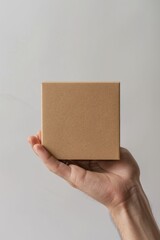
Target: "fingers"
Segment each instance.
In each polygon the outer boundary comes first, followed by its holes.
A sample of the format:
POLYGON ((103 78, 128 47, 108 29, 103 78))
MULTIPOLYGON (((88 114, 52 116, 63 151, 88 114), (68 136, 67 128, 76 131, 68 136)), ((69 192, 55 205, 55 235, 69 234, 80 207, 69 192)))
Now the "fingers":
POLYGON ((32 146, 33 148, 33 144, 34 145, 39 143, 40 145, 40 140, 35 136, 30 136, 29 138, 28 136, 28 141, 32 146))
POLYGON ((39 130, 35 136, 29 136, 27 139, 29 143, 33 145, 37 143, 40 143, 41 145, 41 131, 39 130))
POLYGON ((41 144, 41 131, 40 129, 36 135, 40 142, 41 144))
POLYGON ((67 180, 69 180, 70 175, 71 171, 70 167, 67 165, 59 161, 52 155, 40 144, 35 144, 33 147, 34 150, 37 154, 43 161, 49 170, 62 177, 67 180))
POLYGON ((39 139, 40 135, 40 131, 36 136, 32 136, 28 137, 28 141, 31 145, 33 149, 33 150, 37 155, 42 160, 49 170, 61 177, 63 178, 74 187, 79 188, 80 188, 83 186, 84 182, 84 177, 88 171, 87 171, 83 168, 81 166, 77 166, 72 163, 74 162, 71 162, 71 165, 67 165, 62 161, 60 161, 55 157, 41 144, 41 140, 39 139))
MULTIPOLYGON (((33 146, 36 144, 40 144, 40 143, 39 139, 35 136, 29 136, 27 140, 28 140, 28 141, 32 147, 33 150, 33 146)), ((36 152, 36 154, 37 154, 37 153, 36 152)))
POLYGON ((70 166, 67 165, 62 162, 59 161, 45 149, 46 148, 42 146, 38 137, 39 136, 30 136, 29 138, 28 136, 28 141, 31 145, 34 151, 42 160, 49 170, 65 179, 65 180, 69 181, 69 179, 71 174, 71 170, 70 166))

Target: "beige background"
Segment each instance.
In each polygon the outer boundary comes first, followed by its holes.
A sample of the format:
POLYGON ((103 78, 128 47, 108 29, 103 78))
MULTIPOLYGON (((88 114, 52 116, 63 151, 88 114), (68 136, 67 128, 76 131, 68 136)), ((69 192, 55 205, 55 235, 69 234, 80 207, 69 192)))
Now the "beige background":
POLYGON ((160 178, 160 158, 159 154, 160 144, 159 138, 160 134, 160 112, 159 108, 160 96, 160 72, 159 68, 160 58, 160 4, 159 0, 110 1, 94 0, 67 0, 21 0, 0 0, 0 7, 0 112, 0 227, 0 238, 4 240, 34 240, 55 239, 62 240, 81 239, 85 240, 92 239, 92 240, 119 239, 117 232, 109 217, 107 209, 77 190, 72 188, 61 179, 55 176, 45 168, 41 162, 32 152, 26 141, 28 135, 36 133, 40 127, 40 83, 45 80, 50 81, 54 80, 59 81, 121 81, 121 145, 127 147, 136 158, 140 166, 142 183, 151 203, 152 208, 158 222, 160 225, 160 190, 159 186, 160 178))

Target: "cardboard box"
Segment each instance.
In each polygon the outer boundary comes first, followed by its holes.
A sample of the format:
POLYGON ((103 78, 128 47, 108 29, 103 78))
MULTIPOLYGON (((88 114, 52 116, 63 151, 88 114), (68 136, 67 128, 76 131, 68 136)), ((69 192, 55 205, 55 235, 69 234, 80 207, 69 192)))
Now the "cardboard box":
POLYGON ((120 83, 96 82, 44 82, 42 85, 42 143, 57 159, 70 160, 120 160, 120 83))

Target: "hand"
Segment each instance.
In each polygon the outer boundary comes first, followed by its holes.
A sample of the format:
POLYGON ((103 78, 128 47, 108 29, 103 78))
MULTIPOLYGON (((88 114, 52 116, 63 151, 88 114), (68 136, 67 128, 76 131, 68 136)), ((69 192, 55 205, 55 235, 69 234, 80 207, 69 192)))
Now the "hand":
POLYGON ((91 197, 108 207, 110 210, 116 206, 121 204, 128 200, 132 195, 134 191, 139 185, 139 177, 140 173, 139 168, 136 162, 131 154, 128 150, 124 148, 120 148, 120 160, 101 160, 97 161, 93 160, 85 160, 81 161, 77 160, 72 160, 68 166, 62 160, 57 160, 54 156, 49 153, 41 143, 41 131, 37 135, 28 137, 28 141, 31 145, 34 151, 43 161, 49 170, 63 178, 70 184, 74 187, 82 191, 91 197))
POLYGON ((59 160, 49 153, 41 143, 41 131, 37 135, 28 137, 28 140, 34 151, 43 161, 49 170, 63 178, 74 187, 84 192, 96 200, 107 206, 121 236, 121 239, 126 240, 137 240, 141 239, 152 240, 156 240, 160 239, 160 233, 151 210, 150 205, 139 180, 140 172, 138 165, 129 151, 124 148, 120 148, 120 160, 101 160, 97 161, 93 160, 86 160, 80 161, 76 160, 68 161, 70 164, 66 166, 65 161, 59 160))

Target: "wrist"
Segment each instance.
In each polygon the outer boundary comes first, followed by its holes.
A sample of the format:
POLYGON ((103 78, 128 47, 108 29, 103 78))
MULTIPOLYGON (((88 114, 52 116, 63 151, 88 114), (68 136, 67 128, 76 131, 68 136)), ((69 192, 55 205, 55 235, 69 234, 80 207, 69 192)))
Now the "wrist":
POLYGON ((127 199, 116 206, 112 207, 109 211, 112 218, 120 232, 122 239, 128 239, 133 240, 131 239, 138 240, 136 239, 155 240, 160 239, 160 235, 159 230, 154 218, 148 201, 142 187, 140 183, 131 188, 131 189, 127 199))
POLYGON ((139 182, 135 184, 130 188, 127 193, 123 200, 116 205, 110 207, 109 209, 110 215, 114 217, 119 216, 120 213, 125 212, 134 208, 137 208, 141 210, 141 205, 143 205, 142 202, 145 202, 145 206, 147 204, 147 200, 143 191, 141 184, 139 182))

